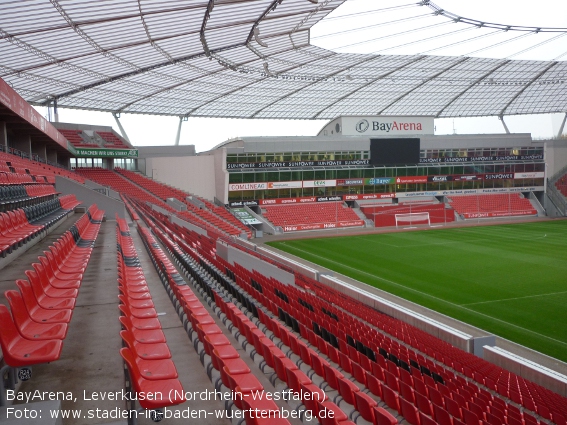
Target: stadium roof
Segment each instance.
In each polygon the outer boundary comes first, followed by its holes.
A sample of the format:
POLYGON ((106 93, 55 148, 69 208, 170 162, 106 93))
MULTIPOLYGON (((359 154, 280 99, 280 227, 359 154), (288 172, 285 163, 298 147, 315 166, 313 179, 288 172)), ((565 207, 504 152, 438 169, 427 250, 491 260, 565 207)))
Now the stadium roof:
POLYGON ((48 105, 56 101, 59 107, 127 113, 187 116, 251 118, 330 119, 340 115, 423 115, 441 117, 454 117, 567 112, 567 61, 536 61, 417 55, 373 55, 337 53, 310 44, 310 28, 342 4, 344 0, 116 0, 0 0, 0 76, 32 105, 48 105))

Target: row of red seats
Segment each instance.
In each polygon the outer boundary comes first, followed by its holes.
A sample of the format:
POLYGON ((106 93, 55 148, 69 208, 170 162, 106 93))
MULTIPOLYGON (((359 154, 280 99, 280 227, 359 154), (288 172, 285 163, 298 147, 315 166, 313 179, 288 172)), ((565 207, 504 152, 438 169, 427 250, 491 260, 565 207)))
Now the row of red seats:
POLYGON ((225 209, 202 199, 197 198, 207 206, 207 210, 200 209, 186 199, 190 194, 148 178, 138 173, 127 170, 116 168, 116 172, 122 175, 148 190, 156 196, 165 201, 168 198, 174 198, 185 204, 189 210, 186 215, 192 218, 195 215, 202 219, 202 223, 208 223, 224 231, 229 234, 238 236, 242 232, 247 233, 249 238, 251 237, 251 231, 225 209))
MULTIPOLYGON (((245 410, 246 424, 251 425, 272 424, 289 425, 289 421, 279 415, 280 411, 276 403, 271 399, 259 397, 251 397, 252 392, 263 392, 264 388, 221 330, 197 297, 189 287, 180 281, 171 262, 159 247, 155 244, 155 240, 147 229, 140 230, 145 240, 145 244, 154 259, 154 263, 162 276, 164 284, 186 318, 186 327, 201 358, 208 356, 210 360, 210 369, 208 364, 207 369, 217 390, 221 382, 224 387, 221 392, 230 391, 237 395, 231 400, 238 409, 245 410)), ((173 248, 174 243, 164 235, 155 223, 146 219, 147 224, 152 227, 153 231, 169 248, 173 248)))
POLYGON ((127 365, 130 377, 129 381, 137 394, 155 394, 156 398, 137 397, 142 408, 152 410, 151 417, 155 420, 161 418, 162 414, 158 409, 175 405, 184 401, 183 397, 184 391, 178 379, 178 374, 175 365, 171 359, 171 354, 153 303, 141 265, 127 224, 124 219, 117 217, 116 235, 117 239, 117 254, 120 309, 122 314, 119 318, 123 328, 121 336, 126 346, 119 351, 127 365))
POLYGON ((24 209, 21 208, 0 213, 0 256, 5 257, 13 251, 46 231, 49 226, 70 213, 80 202, 76 200, 75 195, 67 195, 57 200, 49 201, 24 209), (42 219, 37 222, 30 222, 26 215, 26 211, 30 209, 36 209, 45 204, 52 204, 56 206, 58 201, 60 207, 58 211, 53 211, 54 216, 50 215, 51 219, 47 221, 42 219))
POLYGON ((46 183, 55 184, 55 176, 58 175, 74 180, 82 184, 84 183, 84 179, 83 179, 75 173, 66 169, 31 160, 15 155, 4 152, 0 152, 0 165, 6 165, 10 167, 17 167, 26 170, 27 174, 36 176, 36 180, 42 183, 46 183))
MULTIPOLYGON (((269 346, 272 354, 275 353, 273 360, 271 355, 265 357, 267 363, 272 365, 272 361, 276 363, 282 361, 282 354, 260 330, 242 313, 232 304, 226 304, 230 309, 234 309, 235 317, 231 316, 234 323, 238 324, 241 334, 247 336, 249 343, 254 345, 258 353, 262 353, 262 347, 269 346)), ((308 400, 304 400, 305 404, 309 406, 309 410, 320 416, 323 421, 327 420, 335 424, 337 420, 346 421, 347 417, 345 413, 337 406, 331 402, 325 402, 324 392, 317 389, 318 394, 323 394, 320 398, 321 404, 310 404, 308 400), (334 419, 329 419, 328 411, 333 411, 334 419)), ((289 359, 286 359, 287 363, 287 369, 282 366, 281 375, 285 383, 287 375, 291 379, 298 379, 302 374, 293 363, 289 364, 289 359)), ((312 390, 311 381, 307 382, 308 378, 304 374, 302 378, 305 385, 311 385, 304 390, 304 394, 313 394, 312 390)), ((173 246, 173 242, 164 236, 159 238, 171 249, 176 250, 173 246)), ((218 299, 218 294, 214 294, 218 305, 222 307, 221 300, 218 299)), ((246 388, 247 391, 255 391, 249 384, 246 388)), ((247 407, 244 402, 239 408, 247 407)), ((160 222, 157 226, 164 227, 160 222)), ((187 245, 185 249, 190 249, 187 245)), ((396 423, 394 418, 392 423, 396 423)), ((172 233, 171 236, 177 236, 172 233)), ((229 311, 225 312, 230 315, 229 311)), ((162 232, 157 232, 158 235, 162 232)))
MULTIPOLYGON (((493 390, 503 390, 495 385, 496 380, 491 382, 487 376, 483 375, 485 368, 489 366, 502 376, 512 376, 508 373, 504 375, 501 369, 469 354, 448 346, 437 339, 408 325, 380 315, 376 311, 369 309, 365 310, 360 303, 351 302, 345 303, 348 298, 343 294, 335 293, 332 301, 356 315, 363 313, 369 322, 393 335, 408 344, 420 349, 424 353, 449 366, 493 390), (445 356, 457 352, 467 361, 474 358, 477 372, 467 366, 458 365, 457 360, 445 356), (436 349, 444 354, 438 356, 436 349)), ((522 416, 510 404, 498 407, 498 403, 503 401, 468 381, 451 372, 444 377, 448 380, 447 386, 451 385, 452 394, 448 397, 453 400, 460 396, 465 397, 464 406, 471 409, 475 409, 475 405, 484 405, 482 412, 474 412, 480 419, 489 423, 502 412, 510 422, 519 421, 525 423, 537 423, 537 419, 525 411, 522 416), (479 404, 475 400, 485 397, 484 401, 479 404)), ((529 387, 532 392, 526 400, 519 400, 527 408, 541 415, 545 418, 553 418, 557 422, 562 423, 561 397, 532 383, 529 387), (547 404, 539 399, 537 404, 526 401, 535 398, 538 393, 547 394, 547 404)), ((459 421, 469 414, 462 409, 452 411, 455 416, 451 415, 451 421, 459 421)), ((326 295, 333 290, 316 282, 322 289, 316 294, 324 300, 326 295)), ((452 403, 437 397, 437 407, 451 409, 452 403)), ((211 257, 211 251, 207 250, 206 256, 211 257)), ((405 376, 404 372, 399 370, 400 376, 405 376)), ((525 382, 524 379, 517 382, 525 382)))
POLYGON ((331 223, 346 221, 356 221, 361 219, 358 216, 352 209, 345 207, 342 202, 325 202, 327 203, 288 205, 264 206, 264 210, 263 215, 276 226, 292 225, 311 224, 333 222, 331 223))
MULTIPOLYGON (((253 392, 263 393, 264 387, 240 356, 238 352, 223 333, 201 302, 189 287, 175 279, 175 275, 163 280, 171 295, 186 317, 186 328, 193 339, 194 345, 203 359, 206 355, 210 360, 210 367, 217 372, 210 371, 212 380, 218 391, 220 383, 225 386, 220 390, 231 391, 236 395, 231 401, 237 409, 245 410, 246 424, 251 425, 273 424, 289 425, 289 421, 279 415, 279 408, 273 400, 263 397, 250 397, 253 392)), ((161 259, 155 263, 166 269, 173 267, 163 252, 154 244, 155 240, 146 230, 142 229, 146 240, 148 249, 153 256, 161 259)), ((147 223, 151 226, 154 232, 169 249, 174 249, 175 244, 158 228, 158 224, 146 219, 147 223)))
POLYGON ((144 201, 150 202, 159 206, 169 211, 174 211, 171 207, 164 202, 118 174, 110 170, 104 169, 97 167, 91 168, 77 168, 76 172, 80 175, 97 183, 111 188, 116 191, 138 199, 144 201))
POLYGON ((449 204, 456 210, 458 214, 462 215, 466 218, 474 218, 476 215, 485 213, 488 214, 501 216, 508 215, 528 214, 535 215, 537 212, 528 199, 520 196, 520 194, 495 194, 473 195, 452 196, 449 200, 449 204))
POLYGON ((105 144, 106 147, 117 148, 121 148, 126 149, 130 148, 122 139, 111 132, 99 131, 95 132, 104 140, 105 144))
MULTIPOLYGON (((303 281, 309 281, 309 286, 316 292, 317 296, 343 308, 378 328, 383 330, 438 361, 473 380, 504 396, 547 419, 554 417, 557 423, 565 424, 567 405, 564 397, 517 376, 480 358, 456 348, 414 327, 387 316, 382 315, 365 305, 335 290, 303 276, 303 281), (512 386, 508 387, 504 383, 515 382, 517 392, 512 393, 512 386)), ((461 379, 460 375, 455 375, 458 386, 451 389, 461 392, 466 396, 470 395, 469 390, 477 394, 486 391, 471 383, 461 379)), ((532 416, 524 411, 524 421, 532 423, 537 422, 532 416)))
MULTIPOLYGON (((306 407, 320 417, 321 423, 337 423, 337 421, 348 423, 346 414, 334 402, 326 401, 326 396, 324 392, 311 382, 309 378, 277 347, 243 314, 232 304, 227 304, 228 310, 222 308, 223 301, 215 293, 215 301, 239 329, 240 333, 246 336, 249 343, 254 345, 256 352, 263 356, 266 363, 275 370, 279 378, 285 382, 296 392, 303 390, 303 394, 319 394, 319 400, 303 400, 306 407), (329 419, 325 412, 333 411, 334 419, 329 419)), ((376 407, 377 402, 373 400, 375 409, 369 407, 373 420, 378 417, 379 423, 398 423, 386 410, 376 407)), ((308 348, 294 337, 288 337, 296 342, 295 354, 300 355, 300 351, 308 348)), ((344 386, 351 388, 342 375, 336 369, 332 368, 344 386)), ((311 364, 310 357, 316 355, 313 351, 307 358, 301 357, 306 364, 311 364)))
POLYGON ((563 196, 567 197, 567 173, 566 173, 555 182, 555 186, 563 195, 563 196))
MULTIPOLYGON (((100 222, 91 222, 86 213, 46 251, 44 256, 39 257, 39 263, 32 264, 34 270, 25 271, 28 280, 19 279, 15 282, 19 290, 9 290, 4 293, 10 305, 11 314, 6 306, 0 304, 0 343, 4 360, 9 367, 21 369, 18 374, 21 379, 28 379, 32 376, 29 367, 34 364, 45 363, 57 360, 61 354, 63 341, 67 335, 67 331, 83 276, 89 261, 100 226, 100 222)), ((93 206, 92 213, 98 210, 93 206)))
MULTIPOLYGON (((430 387, 431 393, 430 395, 436 394, 439 396, 434 399, 436 402, 437 400, 437 404, 433 403, 434 404, 432 409, 430 409, 430 414, 434 412, 433 409, 438 409, 434 407, 436 405, 440 408, 445 408, 446 406, 443 400, 440 396, 436 389, 432 389, 431 385, 430 387)), ((392 398, 393 397, 388 397, 386 401, 390 400, 392 405, 393 406, 390 407, 399 408, 400 412, 401 413, 402 413, 400 409, 402 409, 404 403, 400 401, 396 401, 397 399, 397 394, 396 397, 392 398)), ((491 411, 485 411, 480 417, 484 420, 492 418, 492 422, 488 422, 493 424, 496 420, 496 419, 491 411)), ((463 413, 459 410, 456 409, 451 411, 456 415, 458 415, 457 420, 461 420, 463 413)), ((390 379, 387 379, 389 385, 392 385, 399 392, 399 388, 396 382, 390 379)), ((450 404, 454 401, 450 398, 450 394, 446 394, 446 397, 448 397, 453 401, 447 403, 448 408, 450 412, 451 406, 455 407, 454 403, 450 404)), ((343 363, 342 359, 341 362, 341 366, 345 370, 351 370, 349 369, 351 368, 346 366, 347 363, 343 363)), ((501 399, 494 399, 494 404, 498 401, 502 403, 500 406, 506 406, 505 405, 501 399)), ((512 408, 509 412, 510 416, 514 416, 512 412, 516 412, 519 416, 519 411, 514 411, 512 408)), ((498 407, 493 407, 492 412, 497 413, 495 412, 501 411, 498 407)), ((466 400, 461 400, 462 404, 460 405, 466 406, 465 401, 466 400)), ((403 374, 404 370, 400 369, 399 372, 403 372, 401 376, 406 376, 404 375, 403 374)), ((438 413, 439 415, 443 415, 443 411, 439 411, 438 413)), ((429 383, 435 385, 435 382, 432 381, 429 383)), ((530 416, 526 415, 526 421, 530 416)), ((388 378, 388 372, 385 372, 385 373, 388 378)), ((342 347, 341 351, 343 351, 345 347, 342 347)), ((444 386, 440 386, 439 388, 445 388, 444 386)), ((411 381, 411 376, 407 375, 410 379, 411 381)), ((475 404, 471 404, 471 406, 476 406, 475 404)), ((413 400, 413 395, 411 398, 412 402, 413 400)), ((423 387, 418 387, 418 389, 421 388, 425 388, 423 387)), ((259 277, 255 276, 253 277, 257 278, 259 277)), ((390 365, 393 363, 387 363, 390 365)), ((422 377, 426 379, 426 376, 422 377)), ((511 419, 512 422, 515 419, 511 419)), ((478 419, 476 423, 478 424, 478 419)), ((416 376, 415 373, 414 376, 416 376)), ((410 410, 412 410, 411 407, 410 410)), ((352 357, 352 352, 351 355, 352 357)), ((354 367, 354 362, 353 365, 354 367)), ((396 369, 397 371, 397 366, 396 369)), ((418 382, 417 380, 416 383, 418 382)))

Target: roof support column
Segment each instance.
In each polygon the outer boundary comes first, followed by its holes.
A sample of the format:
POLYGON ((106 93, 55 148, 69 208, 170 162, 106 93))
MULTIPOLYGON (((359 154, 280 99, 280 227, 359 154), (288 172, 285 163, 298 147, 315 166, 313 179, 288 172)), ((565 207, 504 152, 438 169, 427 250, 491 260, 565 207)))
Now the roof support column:
POLYGON ((112 112, 112 114, 119 128, 121 134, 124 139, 129 143, 131 143, 121 123, 119 119, 120 117, 120 113, 112 112))
POLYGON ((183 121, 187 121, 188 119, 188 117, 184 116, 179 116, 179 122, 176 137, 174 145, 177 146, 179 145, 180 139, 181 130, 183 121))
POLYGON ((503 115, 499 115, 498 117, 500 121, 501 121, 504 128, 507 134, 510 134, 510 132, 504 120, 504 119, 503 115))
POLYGON ((7 134, 6 123, 2 121, 0 121, 0 144, 1 148, 0 149, 5 150, 3 151, 8 152, 8 143, 7 134))
POLYGON ((54 122, 58 123, 59 121, 58 109, 57 104, 57 99, 54 99, 53 104, 54 122))
POLYGON ((558 139, 561 138, 562 134, 564 130, 567 119, 567 113, 566 111, 561 125, 558 132, 557 137, 558 139))

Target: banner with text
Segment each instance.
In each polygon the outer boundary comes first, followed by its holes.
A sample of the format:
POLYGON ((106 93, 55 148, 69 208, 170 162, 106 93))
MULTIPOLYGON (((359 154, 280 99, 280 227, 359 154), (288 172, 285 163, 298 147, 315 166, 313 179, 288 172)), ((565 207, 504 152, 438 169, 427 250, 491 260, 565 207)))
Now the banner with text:
POLYGON ((336 228, 359 227, 364 226, 364 220, 355 220, 357 221, 339 222, 317 223, 313 224, 295 225, 287 225, 282 227, 284 232, 303 231, 308 230, 331 229, 336 228))
POLYGON ((84 148, 75 148, 77 157, 122 157, 138 157, 138 149, 114 149, 84 148))

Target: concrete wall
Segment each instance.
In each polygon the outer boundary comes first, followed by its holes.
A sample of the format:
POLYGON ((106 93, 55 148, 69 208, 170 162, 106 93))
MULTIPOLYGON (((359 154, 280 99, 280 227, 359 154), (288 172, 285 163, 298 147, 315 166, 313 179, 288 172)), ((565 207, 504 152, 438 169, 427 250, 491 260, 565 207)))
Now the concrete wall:
POLYGON ((46 144, 44 143, 38 142, 34 142, 32 145, 32 153, 40 158, 44 160, 47 160, 47 151, 46 144))
POLYGON ((546 141, 545 145, 546 155, 545 155, 547 167, 547 177, 550 178, 552 177, 563 168, 567 166, 567 139, 557 139, 553 140, 546 141))
POLYGON ((292 284, 296 281, 294 275, 283 270, 275 266, 245 252, 231 246, 227 246, 218 240, 216 246, 217 250, 217 254, 221 256, 222 258, 232 264, 236 263, 250 271, 255 270, 267 277, 272 277, 284 284, 292 284), (226 258, 222 255, 226 255, 226 258))
POLYGON ((214 156, 206 155, 202 156, 168 157, 158 157, 146 158, 146 175, 158 181, 211 200, 215 197, 215 169, 214 156))
POLYGON ((488 361, 553 391, 563 396, 567 397, 567 376, 564 375, 542 366, 536 363, 514 354, 501 348, 484 346, 484 358, 488 361))
POLYGON ((260 253, 289 267, 293 270, 315 280, 319 280, 319 272, 315 269, 311 268, 287 258, 281 255, 262 246, 258 246, 256 250, 260 253))
POLYGON ((15 135, 9 139, 9 146, 13 148, 23 152, 27 154, 31 157, 32 152, 31 145, 31 136, 27 135, 15 135))
POLYGON ((0 145, 4 147, 4 151, 7 151, 8 143, 7 133, 6 124, 5 122, 0 122, 0 145))
POLYGON ((129 216, 127 213, 123 202, 109 197, 74 181, 60 176, 56 176, 56 182, 55 186, 57 191, 63 194, 75 194, 77 199, 85 206, 88 207, 93 204, 97 204, 98 208, 104 210, 106 218, 113 220, 116 214, 123 218, 129 220, 129 216))
POLYGON ((46 157, 47 161, 52 162, 50 163, 57 164, 58 162, 58 154, 57 150, 53 149, 46 149, 46 157))

